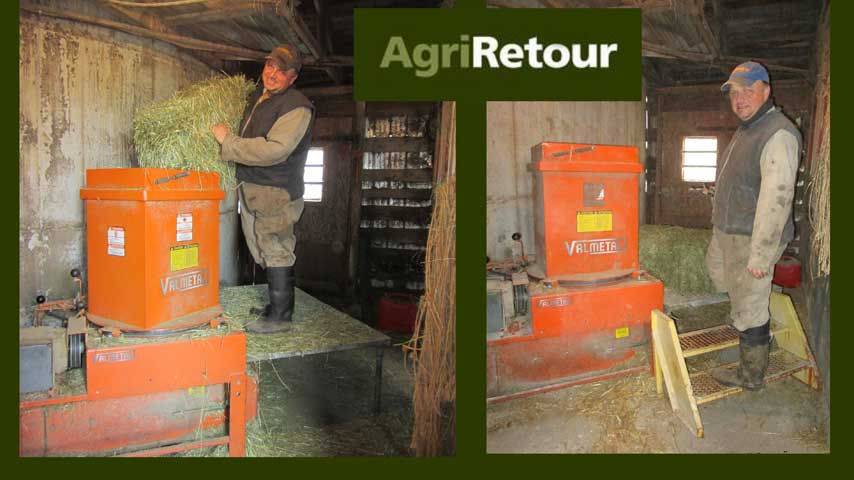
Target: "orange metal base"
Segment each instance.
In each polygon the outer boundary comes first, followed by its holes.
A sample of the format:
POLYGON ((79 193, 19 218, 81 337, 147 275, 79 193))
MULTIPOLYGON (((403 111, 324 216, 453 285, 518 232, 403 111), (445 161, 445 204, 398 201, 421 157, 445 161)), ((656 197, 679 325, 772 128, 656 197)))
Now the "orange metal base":
POLYGON ((603 285, 546 289, 539 285, 531 286, 531 325, 518 333, 487 342, 487 391, 490 401, 509 399, 628 373, 636 373, 647 368, 625 368, 620 372, 621 365, 626 365, 641 351, 649 351, 649 370, 652 374, 650 331, 650 312, 663 306, 663 284, 647 275, 603 285))
POLYGON ((160 454, 228 442, 230 456, 243 456, 245 452, 245 423, 257 414, 257 382, 246 373, 245 334, 237 333, 182 340, 169 340, 137 345, 87 350, 86 356, 86 394, 20 402, 20 436, 19 453, 23 456, 46 456, 92 454, 133 453, 137 455, 160 454), (210 433, 219 434, 220 439, 209 439, 210 433), (202 431, 205 438, 200 441, 202 431))

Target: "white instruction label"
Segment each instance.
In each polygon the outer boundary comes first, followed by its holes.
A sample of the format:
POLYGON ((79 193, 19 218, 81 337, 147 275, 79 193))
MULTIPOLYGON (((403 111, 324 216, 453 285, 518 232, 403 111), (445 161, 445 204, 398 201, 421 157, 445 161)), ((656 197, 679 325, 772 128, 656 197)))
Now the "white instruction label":
POLYGON ((108 255, 117 256, 125 256, 125 231, 123 227, 108 227, 108 236, 107 240, 108 248, 108 255))
POLYGON ((193 240, 193 221, 192 214, 188 213, 177 214, 176 226, 177 228, 177 234, 176 238, 178 242, 185 241, 193 240))

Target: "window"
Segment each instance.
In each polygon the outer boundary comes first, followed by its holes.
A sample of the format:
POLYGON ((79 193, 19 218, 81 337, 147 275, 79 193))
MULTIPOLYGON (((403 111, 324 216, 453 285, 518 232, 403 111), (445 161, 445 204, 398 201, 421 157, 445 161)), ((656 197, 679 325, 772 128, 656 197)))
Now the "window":
POLYGON ((324 148, 311 148, 308 153, 305 166, 304 177, 305 190, 304 195, 304 200, 311 202, 320 202, 322 198, 323 183, 324 153, 324 148))
POLYGON ((682 156, 682 180, 688 182, 714 182, 716 176, 717 154, 717 137, 685 137, 683 141, 682 156))

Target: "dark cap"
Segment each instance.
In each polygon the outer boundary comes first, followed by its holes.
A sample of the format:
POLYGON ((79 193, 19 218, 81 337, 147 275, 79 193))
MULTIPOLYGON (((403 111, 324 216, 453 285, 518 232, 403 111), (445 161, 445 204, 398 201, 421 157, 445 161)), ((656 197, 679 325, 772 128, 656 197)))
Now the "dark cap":
POLYGON ((296 73, 299 73, 302 65, 301 60, 301 55, 298 49, 293 45, 288 43, 284 43, 272 50, 269 55, 264 58, 274 61, 280 70, 285 71, 289 69, 294 69, 296 73))
POLYGON ((737 66, 732 72, 728 80, 721 87, 721 92, 726 92, 730 89, 731 85, 748 86, 752 85, 755 81, 760 80, 766 83, 770 83, 767 71, 762 65, 756 62, 748 61, 737 66))

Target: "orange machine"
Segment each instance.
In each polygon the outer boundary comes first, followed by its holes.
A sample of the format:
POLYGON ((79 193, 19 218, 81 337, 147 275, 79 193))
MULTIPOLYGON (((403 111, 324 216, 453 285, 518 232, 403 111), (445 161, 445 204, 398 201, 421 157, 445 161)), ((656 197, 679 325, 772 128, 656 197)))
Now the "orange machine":
POLYGON ((257 414, 257 380, 247 373, 245 336, 243 332, 198 337, 90 348, 86 350, 85 387, 62 396, 49 394, 20 402, 19 454, 23 456, 52 456, 120 454, 132 456, 161 455, 194 448, 228 444, 230 456, 243 456, 245 452, 245 423, 257 414))
POLYGON ((641 170, 636 148, 629 147, 548 142, 532 147, 533 164, 536 260, 529 265, 523 261, 494 267, 488 282, 488 314, 495 318, 488 318, 487 351, 487 388, 490 403, 615 376, 652 370, 652 355, 645 359, 639 353, 650 352, 650 312, 663 305, 663 284, 638 268, 638 183, 641 170))
POLYGON ((218 301, 219 202, 224 196, 216 173, 147 168, 97 169, 87 171, 87 186, 79 193, 86 205, 88 262, 88 320, 103 326, 134 331, 169 330, 183 329, 208 322, 223 313, 218 301))
MULTIPOLYGON (((232 456, 245 454, 245 424, 257 411, 257 383, 247 372, 245 333, 224 328, 218 296, 218 202, 224 197, 217 174, 150 168, 88 170, 86 187, 79 193, 86 204, 88 263, 88 309, 84 318, 103 327, 99 334, 86 328, 82 309, 67 325, 68 338, 85 337, 85 383, 72 392, 49 391, 20 402, 20 454, 26 456, 97 454, 155 455, 226 443, 232 456), (188 334, 181 330, 205 324, 203 328, 188 334), (115 335, 128 336, 128 340, 116 341, 115 335)), ((77 301, 64 303, 77 310, 81 294, 77 301)))

